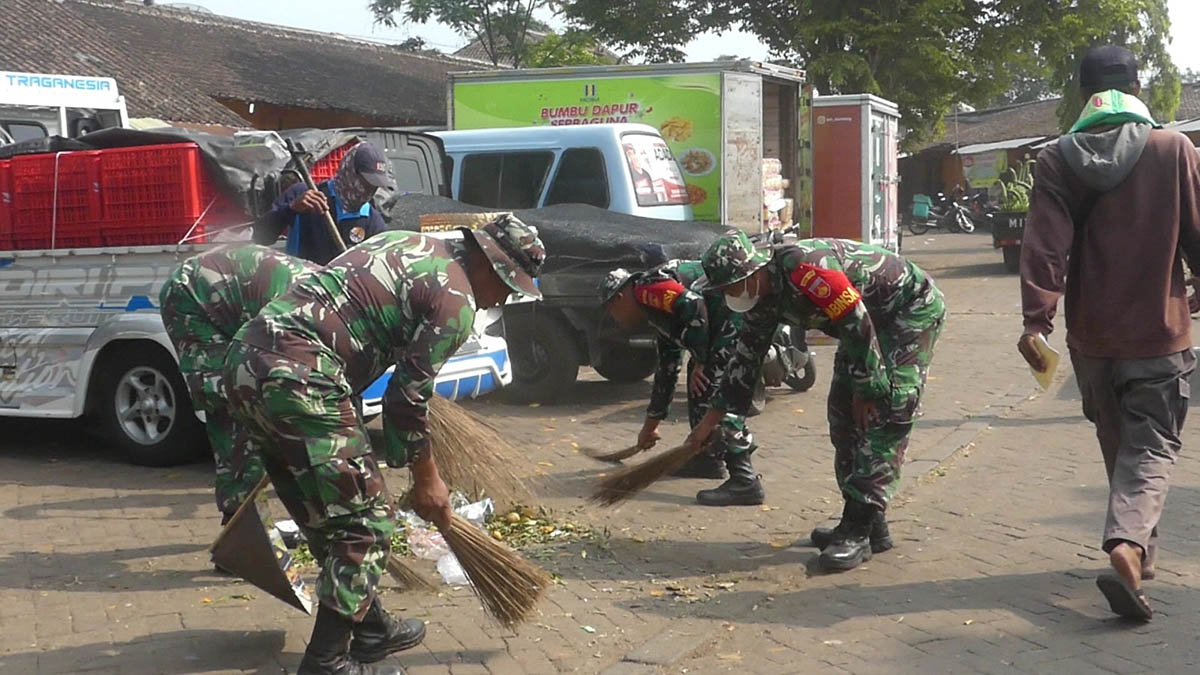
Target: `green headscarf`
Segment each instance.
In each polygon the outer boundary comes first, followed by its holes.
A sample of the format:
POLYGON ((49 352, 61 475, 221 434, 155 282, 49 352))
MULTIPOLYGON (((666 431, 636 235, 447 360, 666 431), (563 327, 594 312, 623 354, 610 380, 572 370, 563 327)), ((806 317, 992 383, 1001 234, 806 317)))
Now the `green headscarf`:
POLYGON ((1069 133, 1076 133, 1101 125, 1113 125, 1134 122, 1150 124, 1157 129, 1162 126, 1154 121, 1146 105, 1136 97, 1114 89, 1105 91, 1093 94, 1069 133))

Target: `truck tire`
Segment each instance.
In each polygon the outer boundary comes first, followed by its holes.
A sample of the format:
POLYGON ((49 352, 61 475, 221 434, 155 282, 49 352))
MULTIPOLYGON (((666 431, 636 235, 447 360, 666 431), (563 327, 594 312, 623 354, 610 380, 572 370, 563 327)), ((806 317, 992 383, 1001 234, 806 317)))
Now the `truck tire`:
POLYGON ((622 345, 611 345, 604 347, 594 365, 595 370, 607 380, 618 383, 634 383, 642 381, 654 373, 657 366, 657 351, 653 349, 627 347, 622 345))
POLYGON ((566 322, 547 312, 505 316, 505 335, 512 364, 513 376, 512 384, 504 389, 505 398, 513 402, 526 403, 550 403, 558 401, 577 378, 581 360, 581 353, 572 329, 566 322))
POLYGON ((1002 251, 1003 259, 1006 270, 1010 273, 1019 273, 1020 263, 1020 256, 1021 250, 1020 246, 1003 246, 1002 251))
POLYGON ((133 464, 157 467, 173 466, 196 460, 203 452, 207 442, 202 423, 197 419, 185 384, 173 359, 161 348, 138 345, 118 347, 102 355, 103 360, 96 368, 91 410, 99 429, 133 464))

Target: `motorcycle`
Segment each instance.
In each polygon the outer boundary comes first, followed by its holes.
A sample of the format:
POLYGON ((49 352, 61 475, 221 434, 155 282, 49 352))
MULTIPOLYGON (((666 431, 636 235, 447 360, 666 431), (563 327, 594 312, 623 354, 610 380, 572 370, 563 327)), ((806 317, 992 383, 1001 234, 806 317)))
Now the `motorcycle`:
POLYGON ((812 388, 816 381, 815 353, 808 349, 804 328, 784 324, 778 328, 763 364, 763 378, 766 386, 777 387, 785 384, 795 392, 805 392, 812 388))
POLYGON ((972 233, 975 228, 975 222, 971 216, 971 209, 968 205, 969 201, 961 187, 956 187, 949 197, 943 193, 938 193, 936 205, 927 195, 915 195, 913 201, 908 219, 908 230, 915 235, 923 235, 931 229, 943 229, 950 232, 972 233))
MULTIPOLYGON (((786 385, 796 392, 804 392, 812 388, 816 381, 816 372, 815 353, 810 350, 807 344, 806 332, 803 327, 788 325, 780 325, 777 329, 763 363, 762 373, 765 386, 774 387, 786 385)), ((757 246, 771 247, 785 244, 800 239, 801 235, 798 228, 771 230, 751 237, 752 242, 757 246)))

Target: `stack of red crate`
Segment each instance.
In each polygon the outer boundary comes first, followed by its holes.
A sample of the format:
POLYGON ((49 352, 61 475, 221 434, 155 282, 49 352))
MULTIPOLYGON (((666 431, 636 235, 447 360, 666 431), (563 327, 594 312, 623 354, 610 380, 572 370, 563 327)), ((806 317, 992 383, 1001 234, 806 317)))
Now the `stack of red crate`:
POLYGON ((193 142, 47 154, 21 155, 0 162, 0 250, 107 246, 174 245, 186 239, 186 243, 205 243, 205 228, 245 219, 239 208, 216 187, 203 162, 199 147, 193 142))
POLYGON ((100 225, 101 204, 99 170, 99 150, 16 156, 9 160, 9 176, 13 197, 9 212, 13 248, 23 249, 101 246, 100 225))
POLYGON ((127 245, 176 244, 186 237, 189 243, 204 242, 205 215, 213 214, 217 194, 207 175, 198 146, 191 143, 183 143, 107 149, 100 156, 100 176, 103 199, 103 245, 127 245))
POLYGON ((0 250, 9 250, 13 249, 11 217, 12 199, 10 160, 4 158, 0 163, 0 250))
POLYGON ((354 140, 332 151, 324 157, 314 163, 310 171, 310 175, 315 183, 331 179, 335 176, 340 166, 342 161, 352 148, 356 146, 359 141, 354 140))

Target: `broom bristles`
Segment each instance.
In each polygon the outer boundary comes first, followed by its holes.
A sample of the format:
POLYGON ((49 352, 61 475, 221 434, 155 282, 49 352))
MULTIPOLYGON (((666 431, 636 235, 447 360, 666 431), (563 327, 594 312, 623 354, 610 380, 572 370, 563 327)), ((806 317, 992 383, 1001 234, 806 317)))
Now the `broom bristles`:
POLYGON ((623 502, 663 477, 679 468, 701 452, 704 446, 700 444, 691 445, 685 443, 641 463, 621 469, 608 476, 601 481, 589 499, 604 506, 610 506, 623 502))
POLYGON ((526 456, 518 451, 489 424, 451 401, 435 396, 429 402, 429 426, 434 459, 445 482, 477 498, 484 494, 493 498, 499 507, 534 506, 536 501, 532 492, 512 469, 526 463, 526 456))
POLYGON ((387 562, 386 567, 391 576, 407 590, 432 592, 436 590, 434 583, 422 574, 400 561, 396 555, 391 554, 387 562))
POLYGON ((481 602, 486 612, 507 628, 513 628, 531 616, 540 597, 552 582, 550 575, 512 550, 491 538, 487 533, 455 514, 442 535, 469 579, 474 592, 481 602))
POLYGON ((585 456, 599 461, 608 462, 620 462, 633 456, 641 452, 646 449, 636 444, 627 448, 618 451, 606 452, 593 448, 583 448, 582 451, 585 456))

